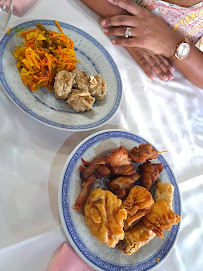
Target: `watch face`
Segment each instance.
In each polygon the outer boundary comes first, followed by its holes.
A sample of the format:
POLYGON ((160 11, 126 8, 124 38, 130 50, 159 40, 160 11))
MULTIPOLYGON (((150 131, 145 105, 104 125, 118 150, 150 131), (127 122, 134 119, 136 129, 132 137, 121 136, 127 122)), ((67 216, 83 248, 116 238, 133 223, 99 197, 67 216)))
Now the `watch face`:
POLYGON ((180 58, 186 58, 184 57, 188 56, 189 52, 190 52, 190 48, 189 44, 185 43, 184 43, 180 44, 180 45, 177 50, 177 53, 180 58))

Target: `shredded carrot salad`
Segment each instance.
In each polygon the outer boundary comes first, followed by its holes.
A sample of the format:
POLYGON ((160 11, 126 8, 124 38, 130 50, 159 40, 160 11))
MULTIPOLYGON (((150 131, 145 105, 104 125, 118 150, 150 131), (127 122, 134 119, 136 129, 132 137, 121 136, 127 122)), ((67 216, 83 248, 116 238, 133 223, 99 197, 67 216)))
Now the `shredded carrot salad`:
POLYGON ((37 29, 32 29, 25 32, 21 32, 20 35, 24 38, 25 46, 18 46, 13 53, 17 61, 17 66, 20 72, 23 83, 27 86, 33 91, 35 91, 42 87, 48 88, 52 92, 54 80, 56 73, 62 70, 72 71, 76 68, 76 64, 78 61, 75 56, 74 47, 74 43, 68 36, 64 34, 58 22, 56 20, 55 22, 60 32, 60 34, 56 32, 48 30, 42 25, 39 23, 35 25, 39 28, 37 29))

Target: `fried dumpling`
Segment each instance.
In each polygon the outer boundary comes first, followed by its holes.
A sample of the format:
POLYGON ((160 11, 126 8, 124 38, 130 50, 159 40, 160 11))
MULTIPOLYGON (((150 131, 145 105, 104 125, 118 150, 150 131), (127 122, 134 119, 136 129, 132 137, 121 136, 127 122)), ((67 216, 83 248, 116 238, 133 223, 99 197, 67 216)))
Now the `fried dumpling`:
POLYGON ((144 216, 149 211, 152 206, 154 202, 154 201, 150 192, 145 188, 137 185, 137 186, 132 187, 127 197, 123 202, 123 203, 122 207, 126 209, 128 214, 126 219, 128 226, 129 226, 137 220, 144 216))
POLYGON ((153 204, 152 208, 143 218, 143 220, 142 220, 146 227, 147 227, 153 231, 158 237, 163 238, 163 231, 166 230, 170 230, 172 226, 173 225, 178 224, 180 221, 180 217, 179 215, 174 213, 167 204, 163 200, 159 200, 153 204))
POLYGON ((71 91, 73 83, 73 82, 75 75, 74 75, 70 72, 63 70, 61 71, 60 71, 56 74, 54 86, 54 91, 55 99, 62 100, 66 100, 71 91))
POLYGON ((127 211, 121 207, 122 201, 115 196, 114 194, 109 191, 98 188, 93 190, 88 197, 84 207, 85 219, 91 234, 97 238, 101 242, 105 244, 109 247, 115 247, 118 242, 124 238, 123 221, 127 216, 127 211))
POLYGON ((156 184, 155 201, 157 201, 161 200, 165 201, 165 202, 172 210, 172 206, 173 198, 174 188, 172 184, 168 183, 158 183, 156 184))
POLYGON ((134 227, 128 231, 125 232, 125 235, 123 240, 119 242, 118 246, 125 254, 130 255, 137 251, 140 248, 148 243, 149 243, 149 241, 153 239, 155 235, 155 233, 144 225, 142 221, 141 221, 137 224, 134 227))
POLYGON ((89 80, 86 73, 85 72, 85 71, 78 69, 74 69, 72 73, 74 77, 74 81, 73 88, 85 91, 88 91, 89 87, 89 80))
POLYGON ((77 93, 75 92, 71 93, 66 101, 72 109, 76 112, 82 112, 91 110, 93 105, 95 101, 95 98, 92 97, 88 91, 82 92, 84 91, 78 91, 77 93))
POLYGON ((89 78, 89 90, 90 94, 98 100, 102 100, 104 97, 106 93, 106 85, 105 81, 102 80, 102 78, 100 74, 96 74, 98 75, 91 75, 89 78))

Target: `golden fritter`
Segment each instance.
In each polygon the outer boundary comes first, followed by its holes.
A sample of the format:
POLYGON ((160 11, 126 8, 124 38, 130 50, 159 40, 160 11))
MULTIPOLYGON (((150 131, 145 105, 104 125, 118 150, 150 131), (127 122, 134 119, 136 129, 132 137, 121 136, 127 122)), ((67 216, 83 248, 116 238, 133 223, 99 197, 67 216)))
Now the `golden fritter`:
POLYGON ((125 177, 127 176, 121 176, 112 180, 109 185, 110 192, 111 190, 119 199, 123 199, 129 191, 133 184, 133 183, 139 179, 140 176, 137 172, 131 176, 125 177))
POLYGON ((142 144, 138 146, 140 147, 135 147, 130 151, 129 152, 130 158, 135 162, 145 162, 145 161, 154 159, 158 158, 159 155, 157 151, 149 144, 142 144))
POLYGON ((158 178, 160 173, 163 169, 163 165, 161 163, 153 164, 149 161, 148 161, 145 163, 140 165, 139 168, 142 175, 142 185, 148 190, 150 190, 152 186, 158 178))
POLYGON ((163 232, 166 228, 166 230, 170 230, 172 226, 172 225, 177 224, 180 222, 180 217, 179 215, 174 213, 170 208, 163 200, 159 200, 153 204, 152 208, 143 218, 143 222, 145 225, 147 227, 153 231, 158 237, 163 238, 163 232))
POLYGON ((127 197, 123 202, 123 203, 122 207, 126 209, 128 214, 127 216, 127 220, 126 220, 129 227, 133 222, 134 222, 144 216, 149 211, 152 206, 154 202, 154 201, 151 194, 146 188, 139 186, 136 186, 132 187, 127 197))
POLYGON ((168 183, 158 183, 156 184, 155 201, 157 201, 161 200, 165 201, 166 204, 172 209, 173 196, 174 188, 172 184, 168 183))
POLYGON ((114 150, 112 154, 108 156, 105 156, 105 159, 108 165, 112 167, 116 166, 120 166, 127 165, 131 164, 131 160, 128 153, 128 150, 122 146, 115 150, 114 150))
POLYGON ((137 251, 140 248, 148 243, 149 243, 149 241, 153 239, 155 235, 155 233, 145 226, 141 220, 140 222, 133 227, 133 228, 126 232, 125 233, 124 239, 118 243, 119 248, 125 253, 125 254, 130 255, 137 251))
POLYGON ((90 231, 90 233, 94 236, 101 242, 112 248, 115 247, 118 242, 124 238, 123 224, 123 220, 127 218, 127 211, 121 207, 122 201, 115 196, 114 194, 109 191, 98 188, 98 189, 93 190, 87 199, 84 208, 86 222, 90 231))

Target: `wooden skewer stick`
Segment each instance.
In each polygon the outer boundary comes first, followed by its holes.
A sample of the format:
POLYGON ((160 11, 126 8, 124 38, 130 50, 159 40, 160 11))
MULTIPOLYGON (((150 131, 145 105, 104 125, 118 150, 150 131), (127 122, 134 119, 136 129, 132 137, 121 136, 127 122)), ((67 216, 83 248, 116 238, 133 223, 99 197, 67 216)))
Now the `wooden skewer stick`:
POLYGON ((167 153, 169 151, 160 151, 162 152, 158 152, 158 154, 167 153))

